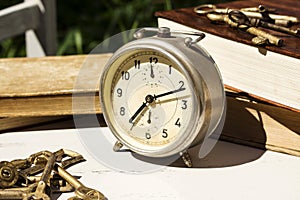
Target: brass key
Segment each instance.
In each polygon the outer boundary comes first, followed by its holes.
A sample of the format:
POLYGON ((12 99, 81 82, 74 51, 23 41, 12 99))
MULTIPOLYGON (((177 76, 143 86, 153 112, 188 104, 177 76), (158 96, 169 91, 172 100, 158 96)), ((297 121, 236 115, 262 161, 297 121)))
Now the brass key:
POLYGON ((53 153, 55 154, 57 158, 57 162, 61 162, 61 165, 64 169, 69 168, 69 167, 79 163, 82 162, 86 161, 82 155, 74 151, 69 150, 65 149, 61 149, 53 153), (68 159, 64 160, 62 159, 66 157, 70 157, 68 159))
POLYGON ((30 185, 27 187, 23 187, 17 188, 19 187, 13 188, 8 188, 0 190, 0 200, 26 200, 28 199, 28 195, 32 192, 35 187, 36 189, 37 184, 35 183, 31 185, 30 185))
POLYGON ((253 43, 256 45, 262 45, 268 43, 273 44, 277 46, 282 46, 283 42, 283 40, 266 32, 254 27, 252 27, 248 25, 242 24, 232 21, 229 17, 229 15, 209 14, 207 14, 207 17, 212 21, 216 21, 214 22, 221 21, 226 23, 230 26, 234 28, 239 28, 239 29, 249 33, 256 36, 252 39, 252 43, 253 43))
MULTIPOLYGON (((271 14, 276 10, 268 8, 262 5, 260 5, 257 7, 243 8, 239 10, 244 13, 245 12, 260 13, 261 15, 261 17, 254 17, 257 18, 261 19, 266 18, 268 18, 274 21, 274 24, 282 25, 286 24, 287 26, 293 24, 299 23, 299 19, 297 17, 285 15, 271 14), (281 22, 286 22, 284 23, 279 23, 281 22)), ((252 17, 250 14, 248 17, 252 17)))
MULTIPOLYGON (((222 15, 226 15, 230 12, 234 10, 235 9, 225 8, 217 8, 215 5, 211 4, 204 4, 194 8, 194 12, 201 15, 213 14, 222 15)), ((273 11, 269 9, 267 9, 263 6, 258 6, 260 7, 252 8, 243 8, 238 10, 240 11, 248 17, 262 19, 266 17, 263 13, 265 13, 262 11, 273 11)), ((282 25, 283 23, 288 25, 289 24, 299 23, 299 19, 296 17, 283 15, 273 14, 271 13, 267 15, 270 19, 274 20, 274 23, 278 22, 277 23, 282 25)))
POLYGON ((17 170, 14 165, 10 162, 6 161, 2 161, 1 163, 0 161, 0 188, 7 188, 12 186, 17 182, 19 174, 17 170))
POLYGON ((259 19, 253 18, 250 19, 250 21, 251 25, 257 27, 257 26, 273 30, 284 33, 292 35, 298 37, 300 37, 300 30, 299 28, 294 30, 289 28, 285 27, 270 23, 263 21, 259 19))
POLYGON ((56 163, 54 168, 57 173, 72 186, 75 188, 75 193, 77 196, 78 197, 85 200, 106 200, 105 196, 100 192, 96 190, 85 186, 74 177, 65 170, 60 166, 57 164, 56 163))
POLYGON ((54 167, 56 160, 56 158, 54 154, 50 153, 50 156, 46 159, 48 159, 48 161, 43 172, 40 180, 38 183, 36 188, 34 192, 30 193, 27 197, 28 200, 33 199, 50 200, 50 198, 45 192, 48 181, 49 182, 51 175, 51 173, 54 167))
POLYGON ((36 199, 43 200, 51 200, 50 195, 54 193, 75 192, 76 196, 72 199, 97 200, 102 200, 106 199, 103 194, 96 190, 86 187, 75 178, 67 172, 64 169, 86 160, 81 155, 73 151, 62 149, 53 153, 47 151, 43 151, 30 155, 30 157, 25 159, 17 159, 10 162, 6 161, 0 162, 0 200, 3 199, 7 200, 11 199, 30 200, 36 199))
POLYGON ((236 10, 233 10, 235 11, 231 11, 228 15, 228 18, 239 25, 245 25, 253 27, 261 27, 270 29, 281 32, 290 34, 296 36, 300 37, 300 31, 298 30, 293 30, 286 27, 281 26, 271 23, 268 22, 261 19, 252 18, 248 17, 240 11, 236 10))
POLYGON ((26 193, 22 191, 14 190, 0 190, 0 200, 24 200, 25 197, 26 199, 26 193))
POLYGON ((241 30, 245 31, 253 35, 255 35, 258 37, 254 37, 252 40, 253 43, 257 45, 259 45, 267 43, 273 44, 277 46, 282 46, 283 40, 268 33, 255 27, 253 27, 248 17, 240 11, 236 10, 232 10, 228 15, 228 21, 235 26, 241 30))

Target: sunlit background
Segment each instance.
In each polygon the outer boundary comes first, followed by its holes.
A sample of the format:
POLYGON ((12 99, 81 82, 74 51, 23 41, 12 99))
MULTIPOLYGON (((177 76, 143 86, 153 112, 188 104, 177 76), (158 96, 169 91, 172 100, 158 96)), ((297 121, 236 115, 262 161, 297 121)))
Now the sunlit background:
MULTIPOLYGON (((133 0, 129 1, 119 0, 62 0, 57 0, 57 40, 58 44, 57 55, 84 54, 88 53, 98 44, 110 36, 125 30, 141 27, 157 27, 157 20, 154 15, 156 11, 176 9, 186 7, 191 7, 206 3, 211 3, 211 1, 205 0, 200 1, 188 0, 184 1, 180 0, 133 0)), ((20 35, 15 37, 0 41, 0 57, 21 57, 26 56, 25 47, 24 35, 20 35)), ((9 1, 1 1, 0 6, 0 10, 24 1, 20 0, 11 0, 9 1)), ((231 0, 219 0, 212 3, 219 3, 231 0)))

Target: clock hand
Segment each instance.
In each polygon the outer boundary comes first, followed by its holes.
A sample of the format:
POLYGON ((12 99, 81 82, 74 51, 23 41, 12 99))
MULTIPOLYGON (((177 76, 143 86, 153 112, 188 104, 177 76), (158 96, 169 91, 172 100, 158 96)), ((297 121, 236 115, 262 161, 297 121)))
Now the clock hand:
POLYGON ((133 120, 137 117, 140 112, 142 112, 142 111, 147 105, 147 104, 143 102, 143 103, 137 110, 129 120, 129 123, 133 123, 133 120))
POLYGON ((167 92, 157 95, 147 95, 145 98, 146 104, 144 101, 142 104, 132 116, 129 120, 129 123, 133 123, 133 122, 138 115, 142 112, 145 107, 147 107, 147 103, 149 104, 161 97, 169 95, 175 93, 185 90, 186 88, 181 87, 181 88, 171 91, 167 92))
POLYGON ((151 121, 151 115, 152 113, 150 109, 149 112, 147 123, 148 122, 150 125, 151 121))
POLYGON ((153 95, 154 99, 155 100, 161 97, 169 95, 175 93, 185 90, 187 88, 181 88, 183 87, 180 88, 175 90, 160 94, 157 95, 153 95))
POLYGON ((146 104, 144 101, 142 104, 133 115, 129 120, 129 123, 133 123, 134 119, 142 112, 145 107, 147 107, 147 103, 149 104, 153 102, 154 101, 154 97, 151 95, 147 95, 145 98, 146 104))
POLYGON ((151 72, 150 77, 152 78, 156 77, 154 75, 153 66, 154 65, 150 64, 150 68, 151 72))

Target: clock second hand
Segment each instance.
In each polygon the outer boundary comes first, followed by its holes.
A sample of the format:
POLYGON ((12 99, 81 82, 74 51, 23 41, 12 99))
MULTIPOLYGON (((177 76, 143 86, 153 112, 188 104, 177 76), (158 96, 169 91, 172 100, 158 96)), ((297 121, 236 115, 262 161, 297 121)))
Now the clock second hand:
POLYGON ((187 88, 182 88, 181 86, 181 88, 171 91, 157 95, 147 95, 145 98, 146 104, 144 101, 142 104, 132 116, 129 120, 129 123, 133 123, 134 124, 133 122, 136 118, 143 110, 148 104, 150 104, 159 98, 165 96, 175 93, 185 90, 187 88))
POLYGON ((152 114, 151 110, 149 110, 147 123, 150 124, 151 122, 151 114, 152 114))

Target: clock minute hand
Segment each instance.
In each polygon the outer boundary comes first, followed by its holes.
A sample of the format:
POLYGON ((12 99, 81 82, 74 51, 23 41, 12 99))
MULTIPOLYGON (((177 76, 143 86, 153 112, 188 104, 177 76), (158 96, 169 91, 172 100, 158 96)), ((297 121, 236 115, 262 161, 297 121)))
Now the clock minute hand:
POLYGON ((150 68, 151 72, 150 77, 152 78, 156 77, 154 75, 153 66, 154 65, 150 64, 150 68))
POLYGON ((153 95, 154 99, 155 100, 161 97, 169 95, 175 93, 185 90, 187 88, 181 88, 183 87, 180 88, 175 90, 160 94, 157 95, 153 95))

